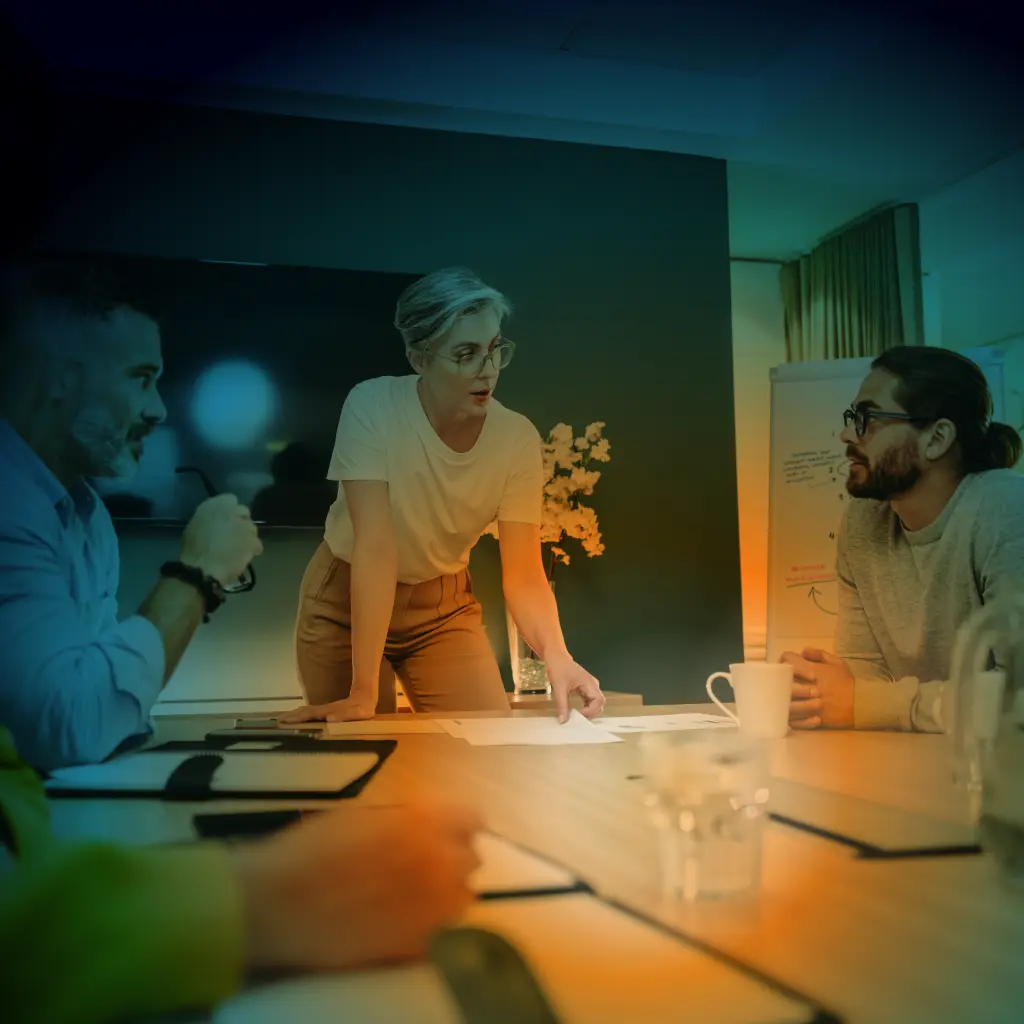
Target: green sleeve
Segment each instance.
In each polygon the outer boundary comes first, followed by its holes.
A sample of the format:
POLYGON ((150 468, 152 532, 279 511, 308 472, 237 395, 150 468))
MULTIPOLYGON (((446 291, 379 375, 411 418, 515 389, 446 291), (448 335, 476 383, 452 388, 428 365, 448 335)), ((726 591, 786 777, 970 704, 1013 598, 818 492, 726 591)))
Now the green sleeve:
POLYGON ((51 834, 47 800, 37 773, 18 759, 10 733, 0 726, 0 816, 4 834, 13 838, 15 851, 24 860, 35 859, 56 842, 51 834))
POLYGON ((0 727, 0 810, 18 857, 0 847, 0 1019, 30 1024, 84 1024, 214 1004, 236 990, 242 981, 243 913, 241 890, 226 850, 207 845, 161 849, 57 843, 50 832, 45 795, 37 775, 18 760, 8 733, 0 727))
POLYGON ((97 845, 57 847, 34 862, 20 865, 0 877, 0 1017, 29 1024, 85 1024, 214 1004, 238 989, 241 980, 243 940, 241 892, 226 852, 212 845, 162 850, 97 845))

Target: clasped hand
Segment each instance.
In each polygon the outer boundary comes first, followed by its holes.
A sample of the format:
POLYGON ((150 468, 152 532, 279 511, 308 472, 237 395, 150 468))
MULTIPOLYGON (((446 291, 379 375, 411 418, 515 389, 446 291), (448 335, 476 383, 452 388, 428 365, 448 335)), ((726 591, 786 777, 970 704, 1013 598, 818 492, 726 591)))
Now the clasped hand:
POLYGON ((793 665, 794 679, 790 709, 790 726, 795 729, 833 728, 841 729, 854 727, 854 678, 844 660, 831 653, 815 648, 805 648, 800 655, 791 651, 784 652, 778 660, 793 665))

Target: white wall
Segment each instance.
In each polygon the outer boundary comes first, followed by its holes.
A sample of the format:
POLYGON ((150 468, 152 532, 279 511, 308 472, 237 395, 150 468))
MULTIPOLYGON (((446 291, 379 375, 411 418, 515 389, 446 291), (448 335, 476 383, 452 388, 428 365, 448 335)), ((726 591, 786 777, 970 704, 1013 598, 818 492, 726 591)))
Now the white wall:
MULTIPOLYGON (((1006 404, 1006 420, 1024 436, 1024 334, 1010 341, 1000 344, 1005 356, 1006 404)), ((1018 471, 1024 472, 1024 465, 1018 465, 1018 471)))
POLYGON ((764 657, 766 636, 769 464, 770 368, 785 362, 783 311, 779 282, 779 266, 775 264, 733 262, 731 269, 735 412, 744 645, 746 658, 764 657))
POLYGON ((1020 430, 1024 430, 1024 148, 920 203, 922 270, 925 275, 926 342, 957 350, 980 346, 1001 347, 1005 355, 1007 412, 1005 418, 1020 430))
POLYGON ((938 295, 941 344, 958 350, 1024 335, 1024 170, 1024 148, 987 168, 920 202, 922 268, 938 295))

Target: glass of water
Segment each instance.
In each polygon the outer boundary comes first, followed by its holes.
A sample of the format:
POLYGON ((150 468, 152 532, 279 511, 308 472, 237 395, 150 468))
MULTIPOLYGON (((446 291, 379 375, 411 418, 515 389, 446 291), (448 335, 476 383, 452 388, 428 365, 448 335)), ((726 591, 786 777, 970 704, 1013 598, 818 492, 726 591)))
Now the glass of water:
POLYGON ((760 742, 735 730, 713 730, 647 734, 641 737, 646 806, 660 839, 663 897, 670 901, 692 901, 700 897, 735 896, 751 892, 760 883, 762 832, 768 797, 765 756, 760 742))

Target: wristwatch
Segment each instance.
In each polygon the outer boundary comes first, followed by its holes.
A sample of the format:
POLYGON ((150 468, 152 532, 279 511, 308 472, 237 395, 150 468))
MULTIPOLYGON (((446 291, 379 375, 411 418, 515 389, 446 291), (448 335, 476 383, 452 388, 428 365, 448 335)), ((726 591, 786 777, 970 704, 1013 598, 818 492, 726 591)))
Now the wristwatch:
POLYGON ((205 611, 203 622, 208 622, 211 614, 225 602, 225 591, 221 584, 214 578, 203 573, 198 567, 187 565, 179 561, 171 561, 163 564, 160 569, 160 576, 177 579, 193 586, 199 591, 205 601, 205 611))

